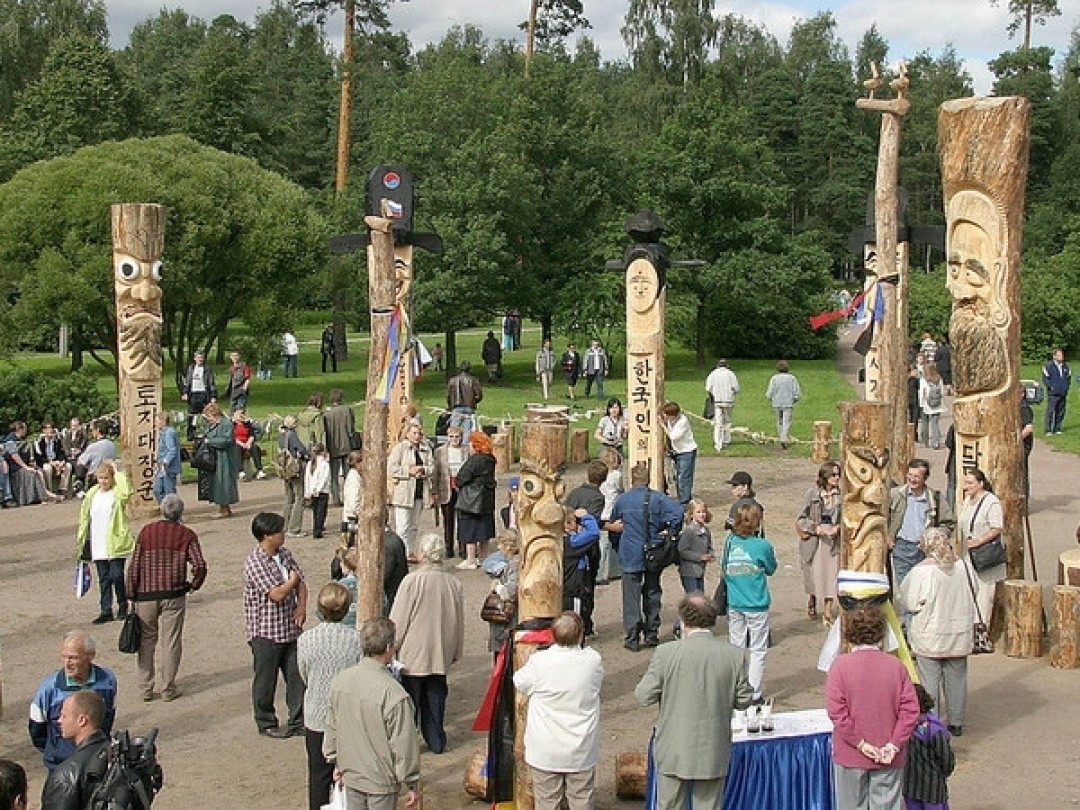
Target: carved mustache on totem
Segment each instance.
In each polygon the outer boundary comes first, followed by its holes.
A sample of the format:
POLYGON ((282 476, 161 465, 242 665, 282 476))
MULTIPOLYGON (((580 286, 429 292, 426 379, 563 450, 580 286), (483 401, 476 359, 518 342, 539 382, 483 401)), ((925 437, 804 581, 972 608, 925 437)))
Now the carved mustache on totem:
POLYGON ((125 254, 114 254, 114 284, 117 297, 117 317, 120 357, 131 379, 160 379, 162 360, 161 338, 162 324, 161 301, 162 293, 159 283, 161 277, 162 263, 160 259, 142 260, 125 254))

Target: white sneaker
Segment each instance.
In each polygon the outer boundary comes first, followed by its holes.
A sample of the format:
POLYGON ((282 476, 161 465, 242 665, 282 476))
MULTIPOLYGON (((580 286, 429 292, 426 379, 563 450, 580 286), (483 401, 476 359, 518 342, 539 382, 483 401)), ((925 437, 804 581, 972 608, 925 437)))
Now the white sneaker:
POLYGON ((459 563, 455 566, 458 570, 475 570, 477 567, 476 563, 466 560, 459 563))
POLYGON ((239 481, 243 482, 247 480, 247 476, 245 472, 241 471, 239 474, 239 481))
POLYGON ((255 480, 262 480, 267 478, 266 474, 263 470, 259 470, 256 474, 255 478, 257 479, 255 480))

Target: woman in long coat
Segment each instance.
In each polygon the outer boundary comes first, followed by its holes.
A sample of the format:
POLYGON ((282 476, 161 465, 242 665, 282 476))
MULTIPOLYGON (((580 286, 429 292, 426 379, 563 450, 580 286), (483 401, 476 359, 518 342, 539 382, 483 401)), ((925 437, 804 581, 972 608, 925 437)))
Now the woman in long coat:
POLYGON ((210 424, 204 438, 215 451, 216 459, 216 469, 210 474, 209 501, 219 506, 219 511, 214 517, 222 518, 232 516, 230 505, 239 502, 238 477, 240 466, 238 447, 235 442, 232 420, 225 419, 219 406, 215 403, 211 403, 205 407, 203 414, 210 424))
POLYGON ((796 524, 800 539, 800 556, 802 565, 805 591, 808 597, 807 613, 810 618, 817 619, 819 606, 823 611, 823 621, 830 625, 838 615, 835 606, 837 591, 837 579, 840 568, 840 523, 841 509, 840 486, 840 467, 835 461, 828 461, 819 468, 815 486, 807 492, 796 524))
POLYGON ((492 439, 483 431, 475 431, 470 434, 469 442, 472 452, 457 473, 458 497, 455 505, 458 521, 458 542, 464 545, 466 552, 466 559, 457 565, 458 569, 472 569, 479 568, 486 551, 486 543, 495 537, 495 497, 496 481, 492 439))

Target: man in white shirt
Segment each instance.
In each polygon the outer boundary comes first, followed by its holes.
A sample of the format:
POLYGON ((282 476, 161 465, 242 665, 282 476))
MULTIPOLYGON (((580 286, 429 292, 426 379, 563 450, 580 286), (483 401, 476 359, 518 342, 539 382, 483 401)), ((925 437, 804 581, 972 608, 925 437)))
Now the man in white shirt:
POLYGON ((291 331, 286 331, 282 337, 283 371, 283 377, 298 377, 298 361, 299 347, 297 339, 291 331))
POLYGON ((734 372, 729 369, 727 359, 719 359, 715 368, 708 376, 705 382, 705 389, 712 396, 714 404, 714 448, 718 452, 731 443, 732 413, 736 397, 740 389, 738 380, 734 372))
POLYGON ((564 798, 569 810, 592 810, 595 800, 595 770, 599 757, 600 693, 604 672, 600 656, 594 649, 581 647, 585 627, 579 614, 568 611, 557 617, 551 628, 557 645, 535 653, 514 676, 515 688, 530 698, 524 735, 525 759, 531 770, 535 807, 539 810, 554 810, 560 807, 564 798))

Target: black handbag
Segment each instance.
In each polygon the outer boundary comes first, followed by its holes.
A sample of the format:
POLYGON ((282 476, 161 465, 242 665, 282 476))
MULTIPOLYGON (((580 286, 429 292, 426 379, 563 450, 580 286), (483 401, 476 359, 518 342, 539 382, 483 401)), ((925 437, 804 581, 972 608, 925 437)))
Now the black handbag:
POLYGON ((495 591, 491 591, 485 599, 480 612, 481 619, 489 623, 502 626, 509 625, 512 621, 516 606, 515 600, 509 599, 504 599, 495 591))
POLYGON ((192 467, 201 471, 211 473, 216 471, 217 463, 216 451, 204 438, 195 444, 194 451, 192 455, 191 462, 192 467))
MULTIPOLYGON (((999 534, 999 536, 988 542, 976 547, 969 547, 968 551, 972 565, 976 571, 981 572, 1005 563, 1007 558, 1004 544, 999 534)), ((981 498, 977 504, 970 520, 969 535, 974 532, 975 520, 985 498, 981 498)))
POLYGON ((703 418, 709 420, 715 419, 715 401, 711 392, 707 392, 705 399, 703 411, 703 418))
POLYGON ((728 612, 728 592, 726 578, 726 567, 728 559, 728 554, 733 536, 729 535, 725 542, 724 550, 721 561, 720 570, 720 577, 713 595, 713 601, 718 616, 725 616, 728 612))
POLYGON ((140 621, 134 610, 130 610, 127 615, 122 626, 119 637, 118 646, 119 652, 127 654, 133 654, 138 652, 141 644, 141 628, 140 621))

